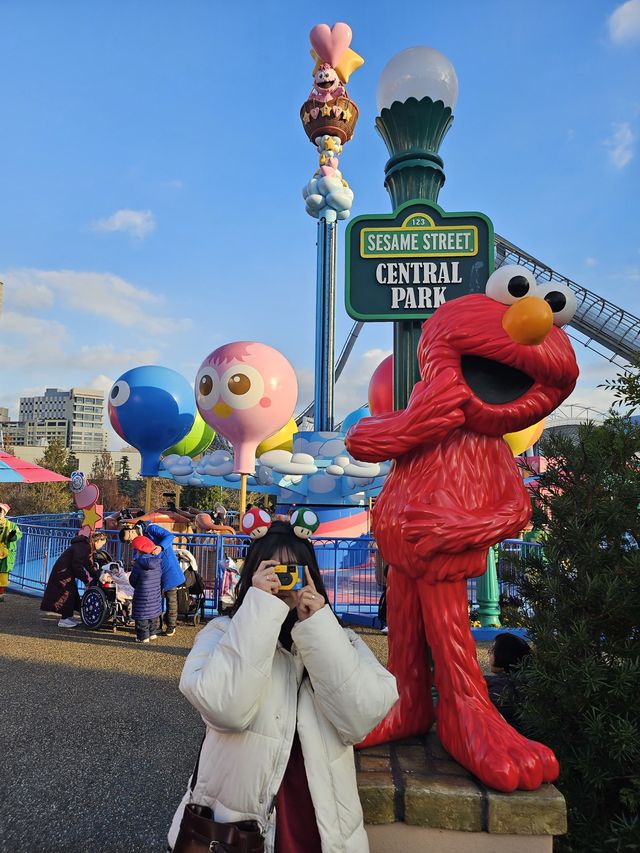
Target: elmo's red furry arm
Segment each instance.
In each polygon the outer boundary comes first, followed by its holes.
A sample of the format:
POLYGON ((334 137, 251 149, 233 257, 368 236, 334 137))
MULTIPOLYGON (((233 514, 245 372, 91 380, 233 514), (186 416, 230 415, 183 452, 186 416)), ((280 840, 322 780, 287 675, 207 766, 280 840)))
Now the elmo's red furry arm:
MULTIPOLYGON (((426 504, 408 504, 403 513, 402 530, 407 539, 415 543, 416 553, 426 558, 435 553, 458 553, 471 549, 486 547, 518 533, 527 523, 531 515, 531 503, 524 487, 509 499, 499 501, 491 506, 486 506, 473 510, 438 502, 426 504)), ((438 499, 437 492, 433 497, 438 499)))
POLYGON ((449 368, 440 372, 435 380, 428 384, 420 380, 414 387, 406 409, 368 418, 363 418, 348 431, 344 444, 356 460, 374 462, 395 458, 419 446, 438 444, 451 432, 464 423, 464 415, 459 406, 472 395, 470 389, 461 382, 453 369, 449 368))

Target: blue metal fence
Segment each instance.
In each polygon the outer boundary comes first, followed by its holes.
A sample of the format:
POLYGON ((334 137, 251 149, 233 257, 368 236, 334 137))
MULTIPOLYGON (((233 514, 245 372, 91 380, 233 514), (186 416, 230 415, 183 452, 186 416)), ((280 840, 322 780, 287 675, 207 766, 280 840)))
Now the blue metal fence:
MULTIPOLYGON (((347 623, 371 624, 375 618, 382 589, 378 582, 381 560, 373 537, 364 536, 357 538, 313 538, 322 577, 334 609, 347 623)), ((77 533, 77 527, 55 527, 49 524, 31 523, 30 517, 17 519, 23 534, 18 543, 16 561, 10 576, 10 586, 37 594, 43 592, 50 570, 58 557, 77 533)), ((176 534, 175 545, 188 549, 195 557, 205 585, 205 615, 212 616, 217 610, 223 575, 223 562, 228 556, 235 560, 244 558, 250 539, 242 535, 190 534, 176 534)), ((515 594, 514 582, 521 558, 532 549, 540 549, 538 544, 506 539, 499 547, 498 578, 501 595, 515 594)), ((130 545, 119 542, 116 532, 107 532, 107 552, 130 567, 132 556, 130 545)), ((476 579, 471 579, 468 584, 470 606, 476 606, 476 579)))

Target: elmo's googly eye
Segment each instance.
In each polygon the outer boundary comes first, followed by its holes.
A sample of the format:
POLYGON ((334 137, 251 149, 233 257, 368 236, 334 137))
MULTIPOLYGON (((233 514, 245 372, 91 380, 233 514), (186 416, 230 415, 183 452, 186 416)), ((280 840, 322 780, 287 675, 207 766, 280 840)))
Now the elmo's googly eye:
POLYGON ((546 301, 552 309, 553 315, 553 323, 557 326, 563 326, 571 321, 575 313, 577 307, 577 303, 575 295, 571 289, 567 286, 556 282, 552 282, 538 287, 536 295, 546 301))
POLYGON ((520 299, 535 293, 537 284, 533 274, 527 269, 518 265, 505 265, 496 270, 488 279, 485 290, 487 296, 505 305, 511 305, 520 299))
POLYGON ((210 367, 203 367, 196 378, 196 383, 195 387, 197 403, 206 409, 211 407, 220 395, 219 378, 215 370, 210 367))
POLYGON ((113 407, 118 407, 126 403, 130 395, 130 386, 126 381, 120 380, 114 384, 109 395, 109 402, 113 407))

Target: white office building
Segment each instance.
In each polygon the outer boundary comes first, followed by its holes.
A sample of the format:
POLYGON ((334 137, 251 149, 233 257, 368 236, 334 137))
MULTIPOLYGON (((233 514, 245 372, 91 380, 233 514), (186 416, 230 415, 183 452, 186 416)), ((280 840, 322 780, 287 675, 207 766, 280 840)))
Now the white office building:
MULTIPOLYGON (((62 422, 66 423, 66 435, 65 446, 73 452, 90 451, 100 451, 107 448, 108 433, 104 428, 104 392, 91 389, 73 388, 68 391, 58 389, 48 388, 42 396, 20 397, 19 414, 19 422, 25 425, 25 432, 35 433, 37 425, 47 424, 50 430, 55 422, 57 437, 62 438, 62 422), (34 425, 30 431, 26 425, 34 425)), ((31 444, 26 434, 24 444, 31 444)))

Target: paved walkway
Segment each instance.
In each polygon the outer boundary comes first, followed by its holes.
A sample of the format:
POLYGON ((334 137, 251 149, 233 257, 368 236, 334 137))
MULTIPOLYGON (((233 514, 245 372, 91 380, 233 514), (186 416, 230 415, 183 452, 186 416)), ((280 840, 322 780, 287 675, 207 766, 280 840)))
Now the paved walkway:
POLYGON ((155 641, 143 647, 134 644, 131 630, 90 632, 80 627, 70 630, 59 629, 54 618, 40 615, 38 599, 9 593, 0 608, 0 804, 0 852, 10 853, 161 853, 166 847, 166 831, 191 772, 203 730, 199 716, 178 691, 178 680, 196 629, 180 625, 174 637, 155 641))
MULTIPOLYGON (((0 853, 163 853, 166 846, 166 832, 193 766, 203 731, 201 719, 178 691, 178 680, 197 629, 180 624, 173 638, 161 638, 144 646, 135 645, 133 630, 90 632, 81 627, 69 630, 57 628, 57 619, 40 614, 38 598, 9 593, 0 609, 0 853)), ((375 630, 363 629, 362 636, 382 661, 386 661, 386 636, 375 630)), ((481 664, 486 668, 486 648, 478 649, 481 664)))

